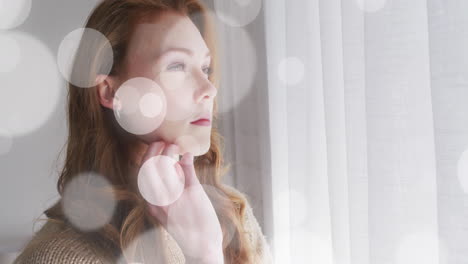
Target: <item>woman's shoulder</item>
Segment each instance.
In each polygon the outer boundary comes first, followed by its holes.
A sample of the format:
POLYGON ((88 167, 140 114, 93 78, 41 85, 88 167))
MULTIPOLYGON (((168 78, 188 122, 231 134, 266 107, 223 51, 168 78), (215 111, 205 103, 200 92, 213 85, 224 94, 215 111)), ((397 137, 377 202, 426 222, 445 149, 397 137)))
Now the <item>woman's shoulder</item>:
POLYGON ((63 263, 70 264, 95 264, 112 263, 103 255, 98 255, 99 251, 80 233, 72 228, 62 223, 47 221, 34 235, 31 240, 27 243, 13 263, 14 264, 46 264, 44 263, 53 264, 63 263))
POLYGON ((223 188, 224 188, 234 193, 240 197, 244 202, 245 206, 245 212, 244 217, 254 217, 253 212, 253 210, 250 201, 251 197, 247 194, 232 186, 225 184, 223 184, 223 188))
POLYGON ((227 190, 232 193, 236 194, 238 196, 243 200, 244 200, 245 204, 250 206, 249 201, 250 197, 245 193, 234 187, 230 185, 224 184, 222 184, 222 187, 226 190, 227 190))
MULTIPOLYGON (((250 198, 248 195, 234 187, 226 184, 223 184, 222 187, 235 194, 240 197, 243 201, 245 205, 244 214, 244 220, 250 221, 253 220, 252 217, 255 218, 254 214, 253 216, 253 211, 252 207, 250 203, 250 198)), ((239 207, 238 203, 235 204, 239 207)))
POLYGON ((257 258, 256 263, 273 263, 273 259, 272 252, 260 225, 253 211, 250 201, 249 202, 250 197, 232 186, 224 185, 224 187, 237 194, 241 196, 245 201, 245 207, 243 220, 244 222, 244 227, 248 234, 250 242, 256 253, 257 258))

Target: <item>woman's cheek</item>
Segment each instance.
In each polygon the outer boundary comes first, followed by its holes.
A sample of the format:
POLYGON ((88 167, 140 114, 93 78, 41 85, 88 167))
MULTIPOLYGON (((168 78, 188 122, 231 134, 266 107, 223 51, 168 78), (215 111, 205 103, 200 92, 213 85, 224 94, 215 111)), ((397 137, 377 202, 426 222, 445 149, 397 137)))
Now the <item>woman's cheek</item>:
POLYGON ((175 90, 179 90, 182 88, 187 76, 187 73, 182 71, 164 71, 166 72, 161 72, 158 79, 160 84, 163 89, 168 91, 175 90))
POLYGON ((193 101, 192 86, 189 81, 188 74, 182 71, 174 71, 172 72, 164 72, 159 75, 159 81, 165 93, 167 101, 167 108, 166 119, 170 121, 180 121, 194 117, 197 114, 193 106, 194 102, 193 101))

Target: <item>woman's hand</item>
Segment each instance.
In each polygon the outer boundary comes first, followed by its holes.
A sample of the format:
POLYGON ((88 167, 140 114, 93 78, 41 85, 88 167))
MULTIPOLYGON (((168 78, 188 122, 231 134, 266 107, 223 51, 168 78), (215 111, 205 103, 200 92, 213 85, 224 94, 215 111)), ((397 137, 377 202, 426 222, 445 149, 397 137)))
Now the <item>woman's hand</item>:
MULTIPOLYGON (((193 155, 188 152, 183 155, 180 161, 175 162, 173 169, 167 162, 155 162, 145 164, 145 162, 151 162, 151 158, 159 155, 163 155, 171 157, 178 156, 178 146, 173 144, 166 146, 163 141, 150 144, 143 158, 142 166, 164 166, 167 168, 154 168, 154 171, 165 171, 176 170, 171 175, 180 175, 181 179, 186 181, 182 192, 175 201, 168 205, 161 206, 153 204, 147 201, 148 209, 151 215, 158 219, 171 235, 177 242, 186 257, 187 263, 224 263, 222 247, 222 242, 223 236, 221 227, 215 211, 212 204, 199 181, 196 174, 193 162, 193 155)), ((153 190, 156 194, 179 189, 174 187, 174 180, 170 183, 166 184, 167 180, 159 175, 154 175, 154 177, 162 177, 156 182, 164 182, 165 184, 152 185, 153 190)), ((179 181, 181 185, 183 182, 179 181)))

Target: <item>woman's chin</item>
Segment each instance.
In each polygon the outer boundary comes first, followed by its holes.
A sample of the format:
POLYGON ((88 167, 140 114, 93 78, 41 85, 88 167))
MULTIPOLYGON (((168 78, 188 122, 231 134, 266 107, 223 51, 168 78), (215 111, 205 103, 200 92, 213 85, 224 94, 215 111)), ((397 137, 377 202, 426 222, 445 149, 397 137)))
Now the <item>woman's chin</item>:
POLYGON ((182 155, 187 152, 189 152, 193 154, 193 156, 201 156, 206 154, 209 150, 210 146, 210 142, 204 142, 200 144, 193 144, 195 143, 189 144, 178 144, 180 148, 180 155, 182 155))
POLYGON ((206 154, 206 152, 207 154, 210 148, 210 143, 208 142, 209 143, 205 144, 199 148, 199 153, 193 155, 196 156, 201 156, 206 154))
POLYGON ((209 150, 211 145, 211 141, 209 137, 203 136, 205 137, 199 137, 191 135, 187 135, 179 136, 175 140, 172 138, 161 138, 161 136, 153 134, 147 134, 149 135, 139 136, 137 137, 144 142, 149 145, 153 142, 160 141, 164 141, 164 142, 176 144, 179 148, 179 155, 183 155, 184 153, 189 152, 196 156, 201 156, 206 154, 209 150))

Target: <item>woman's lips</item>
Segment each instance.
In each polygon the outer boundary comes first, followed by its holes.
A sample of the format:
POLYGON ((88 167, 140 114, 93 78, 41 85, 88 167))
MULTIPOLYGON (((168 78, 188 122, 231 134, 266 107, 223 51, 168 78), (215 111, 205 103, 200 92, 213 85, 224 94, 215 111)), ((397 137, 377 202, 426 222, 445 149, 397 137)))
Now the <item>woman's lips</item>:
POLYGON ((202 126, 209 126, 211 125, 211 121, 207 119, 201 119, 197 120, 193 122, 190 123, 192 124, 202 126))

